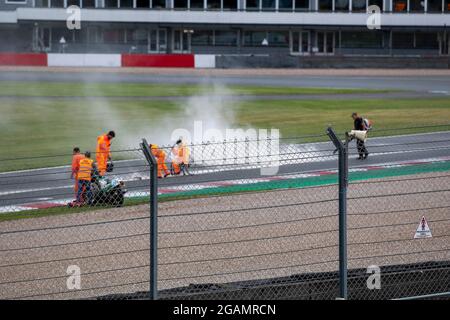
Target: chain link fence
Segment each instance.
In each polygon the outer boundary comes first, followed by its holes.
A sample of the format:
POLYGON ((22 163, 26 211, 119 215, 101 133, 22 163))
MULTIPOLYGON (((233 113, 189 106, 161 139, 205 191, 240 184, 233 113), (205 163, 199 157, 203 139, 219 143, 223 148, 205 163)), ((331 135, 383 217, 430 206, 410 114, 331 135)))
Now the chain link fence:
MULTIPOLYGON (((150 169, 140 149, 113 151, 114 170, 102 177, 95 171, 89 186, 84 185, 78 202, 75 181, 70 179, 71 167, 67 166, 0 173, 1 202, 0 225, 0 299, 68 299, 89 298, 126 292, 134 293, 143 292, 134 297, 148 297, 149 283, 149 207, 148 202, 150 169)), ((22 165, 27 164, 31 167, 39 158, 17 159, 22 165)), ((71 155, 58 156, 70 163, 71 155)), ((50 161, 58 162, 58 158, 50 161)))
MULTIPOLYGON (((445 127, 437 133, 411 134, 412 129, 406 128, 403 135, 392 137, 390 131, 374 131, 367 142, 368 160, 356 160, 357 152, 353 142, 338 150, 325 134, 277 139, 272 137, 162 146, 150 145, 145 141, 139 148, 113 151, 114 170, 91 181, 91 196, 83 189, 81 201, 75 201, 74 181, 69 179, 71 171, 69 166, 33 169, 42 159, 3 159, 9 168, 32 168, 25 170, 0 173, 0 299, 150 299, 334 299, 341 297, 352 299, 389 299, 449 292, 449 213, 450 131, 445 127), (413 239, 424 216, 432 234, 431 238, 413 239), (343 171, 340 164, 348 155, 349 161, 343 171), (347 196, 342 197, 342 187, 346 187, 347 196)), ((51 163, 70 162, 71 154, 49 159, 51 163)))
MULTIPOLYGON (((434 134, 414 135, 398 137, 390 140, 380 139, 378 143, 368 147, 369 157, 379 159, 376 164, 359 160, 352 161, 349 167, 348 206, 347 215, 349 286, 348 297, 352 299, 392 299, 450 292, 450 188, 449 153, 450 141, 448 131, 434 134)), ((357 151, 351 147, 349 154, 350 159, 358 159, 357 151)))

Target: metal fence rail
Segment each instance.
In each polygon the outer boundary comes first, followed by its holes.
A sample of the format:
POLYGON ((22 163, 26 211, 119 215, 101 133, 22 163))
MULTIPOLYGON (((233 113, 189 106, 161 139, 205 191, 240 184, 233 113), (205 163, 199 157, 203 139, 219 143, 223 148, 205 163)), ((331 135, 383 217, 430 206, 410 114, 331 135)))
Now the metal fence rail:
MULTIPOLYGON (((450 292, 450 215, 450 132, 443 129, 437 134, 412 135, 410 127, 397 131, 401 136, 389 137, 390 131, 371 132, 367 145, 370 154, 368 160, 355 160, 357 153, 354 144, 336 136, 333 142, 324 134, 275 140, 268 138, 199 143, 187 146, 191 153, 187 174, 158 179, 158 161, 146 140, 140 147, 113 152, 114 170, 105 174, 108 181, 124 181, 125 194, 122 202, 117 202, 116 195, 94 204, 66 207, 75 197, 69 166, 0 173, 0 299, 75 299, 79 298, 130 299, 332 299, 340 297, 351 299, 391 299, 418 296, 440 295, 450 292), (431 238, 413 239, 424 216, 432 234, 431 238)), ((33 168, 36 158, 10 160, 9 168, 33 168)), ((159 146, 166 154, 166 165, 170 171, 174 146, 159 146)))
POLYGON ((352 181, 349 186, 348 211, 349 256, 348 261, 350 269, 359 269, 373 266, 373 273, 377 267, 381 273, 381 282, 378 289, 375 285, 373 290, 361 290, 361 282, 366 283, 367 271, 349 279, 349 287, 356 286, 349 293, 350 298, 355 297, 367 299, 388 299, 450 291, 450 285, 448 280, 450 255, 450 210, 450 174, 439 171, 421 172, 420 164, 415 164, 410 168, 405 176, 404 167, 391 168, 392 177, 387 176, 369 180, 371 173, 366 166, 358 166, 360 181, 352 181), (420 227, 423 216, 431 231, 432 238, 415 239, 416 230, 420 227), (421 267, 416 266, 423 263, 421 267))
MULTIPOLYGON (((297 274, 330 271, 336 271, 338 262, 337 245, 336 185, 332 184, 319 188, 304 188, 300 199, 297 188, 267 192, 249 192, 244 194, 219 196, 211 198, 188 200, 183 209, 174 209, 173 204, 160 206, 160 244, 158 248, 160 259, 158 289, 166 292, 161 297, 194 297, 198 294, 205 298, 237 298, 241 296, 237 289, 246 282, 248 286, 254 287, 271 280, 274 287, 264 291, 264 298, 296 298, 296 292, 287 286, 285 277, 297 274), (205 284, 215 283, 208 291, 203 289, 205 284)), ((332 289, 324 285, 321 291, 314 292, 318 295, 332 289)), ((323 277, 318 274, 315 278, 319 280, 323 277)))
MULTIPOLYGON (((94 297, 113 293, 146 291, 142 296, 148 297, 149 281, 149 209, 148 202, 150 169, 140 149, 114 151, 113 156, 116 160, 114 171, 107 173, 106 179, 100 178, 91 183, 92 205, 75 204, 73 208, 68 208, 68 204, 73 202, 76 197, 70 166, 4 173, 0 174, 0 187, 2 191, 0 197, 1 217, 10 217, 14 220, 1 222, 0 243, 0 299, 66 299, 94 297), (15 220, 15 218, 25 217, 44 216, 40 218, 15 220), (125 182, 120 187, 126 194, 118 192, 120 182, 125 182), (79 282, 75 279, 81 274, 79 282)), ((28 159, 31 165, 34 159, 28 159)), ((86 189, 82 196, 87 196, 86 189)), ((95 153, 91 156, 95 161, 95 153)), ((20 159, 21 164, 26 160, 20 159)))

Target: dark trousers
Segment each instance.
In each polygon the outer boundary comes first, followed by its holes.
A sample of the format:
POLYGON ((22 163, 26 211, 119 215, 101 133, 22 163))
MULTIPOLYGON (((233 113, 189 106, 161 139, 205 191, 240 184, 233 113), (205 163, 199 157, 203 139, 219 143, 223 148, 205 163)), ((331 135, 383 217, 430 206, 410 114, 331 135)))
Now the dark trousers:
POLYGON ((84 202, 89 203, 91 199, 91 182, 87 180, 78 180, 78 185, 77 202, 84 202))
POLYGON ((363 155, 368 154, 367 148, 365 146, 365 142, 361 140, 357 139, 356 141, 358 153, 360 157, 365 156, 363 155))

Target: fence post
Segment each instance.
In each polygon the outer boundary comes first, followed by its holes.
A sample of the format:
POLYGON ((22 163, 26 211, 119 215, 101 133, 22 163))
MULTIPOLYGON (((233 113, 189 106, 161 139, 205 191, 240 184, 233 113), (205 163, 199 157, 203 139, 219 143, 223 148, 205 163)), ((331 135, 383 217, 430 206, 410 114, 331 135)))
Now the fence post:
POLYGON ((146 159, 150 166, 150 239, 150 283, 149 298, 152 300, 157 300, 158 296, 157 282, 158 254, 157 250, 158 246, 157 242, 158 238, 158 190, 157 162, 150 149, 148 142, 143 138, 141 145, 142 150, 146 159))
POLYGON ((346 138, 344 144, 340 141, 331 127, 327 128, 327 134, 337 149, 338 153, 338 166, 339 188, 339 267, 340 299, 347 299, 348 296, 347 291, 347 219, 347 198, 348 176, 348 135, 346 132, 346 138))

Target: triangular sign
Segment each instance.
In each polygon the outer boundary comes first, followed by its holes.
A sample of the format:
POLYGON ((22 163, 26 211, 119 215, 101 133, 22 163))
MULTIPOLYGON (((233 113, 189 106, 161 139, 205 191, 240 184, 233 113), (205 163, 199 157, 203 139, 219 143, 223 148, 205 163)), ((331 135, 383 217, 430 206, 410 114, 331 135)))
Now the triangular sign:
POLYGON ((415 234, 414 239, 429 238, 433 237, 432 236, 432 234, 427 222, 425 218, 425 216, 424 215, 421 219, 421 220, 415 234))

